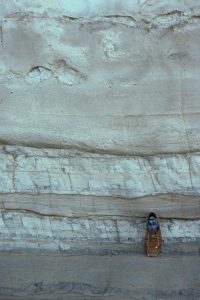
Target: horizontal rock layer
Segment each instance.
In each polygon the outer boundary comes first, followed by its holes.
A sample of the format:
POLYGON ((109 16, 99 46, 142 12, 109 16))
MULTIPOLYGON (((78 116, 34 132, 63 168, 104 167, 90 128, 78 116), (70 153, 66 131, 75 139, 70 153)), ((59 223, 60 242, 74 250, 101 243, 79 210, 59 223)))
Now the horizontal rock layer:
POLYGON ((113 251, 123 253, 135 251, 132 248, 134 244, 139 244, 143 245, 145 233, 145 215, 150 211, 155 211, 159 213, 163 238, 165 245, 169 243, 183 243, 194 242, 198 243, 200 240, 200 205, 199 197, 195 196, 173 195, 168 194, 132 199, 113 197, 105 197, 73 195, 56 195, 42 194, 38 195, 18 194, 0 194, 0 201, 1 216, 0 221, 0 250, 22 251, 24 248, 27 251, 54 251, 70 253, 109 253, 113 251), (127 244, 129 248, 124 247, 127 244))
POLYGON ((21 194, 15 193, 13 194, 0 194, 0 209, 2 210, 14 212, 26 212, 35 214, 39 216, 54 217, 64 217, 77 219, 78 218, 104 217, 109 218, 119 217, 124 218, 141 219, 150 211, 155 211, 159 214, 161 219, 166 220, 198 220, 200 217, 200 200, 199 196, 172 194, 162 194, 137 198, 123 198, 112 196, 94 196, 72 195, 40 194, 21 194))
MULTIPOLYGON (((50 217, 39 216, 25 212, 13 212, 1 211, 0 226, 1 235, 0 236, 0 250, 21 250, 25 249, 29 250, 48 251, 72 251, 78 245, 82 247, 92 247, 91 244, 95 244, 104 243, 104 247, 106 247, 105 243, 143 243, 145 234, 145 223, 138 220, 115 216, 111 218, 101 217, 78 218, 50 217)), ((187 221, 170 221, 161 223, 161 230, 165 243, 173 242, 200 242, 200 221, 187 221)), ((93 246, 93 250, 97 247, 93 246)))
POLYGON ((130 255, 110 256, 92 256, 88 255, 80 256, 68 256, 62 255, 46 256, 48 255, 15 254, 1 253, 0 264, 1 272, 5 275, 1 277, 0 290, 1 299, 20 299, 24 298, 28 300, 37 299, 51 299, 56 300, 65 299, 74 300, 85 299, 89 300, 94 299, 110 299, 114 300, 129 299, 135 299, 140 300, 147 299, 151 300, 158 299, 170 299, 174 300, 178 299, 185 300, 189 299, 198 300, 200 296, 199 287, 199 259, 198 254, 177 256, 162 256, 156 259, 152 259, 139 255, 134 256, 130 255), (156 270, 153 274, 152 275, 152 270, 156 270))
POLYGON ((82 149, 104 153, 151 155, 157 153, 175 153, 200 150, 199 119, 200 108, 199 103, 199 63, 200 59, 199 48, 200 8, 196 1, 191 1, 189 6, 187 1, 127 1, 123 3, 119 1, 95 1, 95 6, 90 0, 76 6, 70 1, 46 1, 42 4, 38 1, 9 1, 3 0, 2 5, 0 63, 1 94, 0 101, 0 140, 5 143, 65 148, 82 149))
POLYGON ((3 145, 0 151, 0 174, 1 178, 0 193, 7 193, 21 192, 26 193, 44 193, 67 194, 93 195, 100 196, 113 196, 134 197, 164 193, 187 193, 199 195, 200 191, 199 177, 200 167, 200 157, 199 153, 192 153, 184 155, 175 155, 171 156, 167 155, 142 157, 88 154, 81 152, 77 152, 53 149, 41 149, 9 146, 3 145))

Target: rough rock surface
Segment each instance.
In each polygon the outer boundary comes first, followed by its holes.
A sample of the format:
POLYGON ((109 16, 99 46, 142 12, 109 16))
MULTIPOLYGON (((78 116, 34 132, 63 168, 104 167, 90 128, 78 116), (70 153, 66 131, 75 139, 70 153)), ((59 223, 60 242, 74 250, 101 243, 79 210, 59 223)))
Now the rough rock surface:
POLYGON ((161 155, 141 157, 139 156, 121 156, 92 154, 80 152, 51 149, 37 149, 24 147, 4 146, 0 149, 0 171, 1 180, 0 193, 44 193, 67 194, 134 197, 164 193, 180 193, 184 194, 188 193, 198 195, 200 194, 200 185, 199 181, 200 167, 200 153, 187 154, 183 155, 161 155))
POLYGON ((200 4, 194 0, 106 0, 55 0, 51 1, 1 0, 0 7, 0 252, 0 299, 87 299, 182 299, 200 299, 198 270, 200 233, 200 87, 199 83, 200 51, 200 4), (152 261, 142 255, 145 229, 145 216, 151 209, 160 215, 160 223, 165 244, 159 259, 152 261), (152 276, 152 269, 156 265, 158 272, 152 276))
POLYGON ((192 152, 200 150, 199 115, 199 63, 200 59, 199 44, 200 9, 197 1, 113 1, 79 1, 78 5, 71 1, 37 1, 11 1, 3 0, 1 6, 1 42, 0 53, 1 57, 0 68, 1 86, 0 117, 0 137, 2 142, 27 145, 85 149, 90 151, 123 154, 143 154, 192 152))

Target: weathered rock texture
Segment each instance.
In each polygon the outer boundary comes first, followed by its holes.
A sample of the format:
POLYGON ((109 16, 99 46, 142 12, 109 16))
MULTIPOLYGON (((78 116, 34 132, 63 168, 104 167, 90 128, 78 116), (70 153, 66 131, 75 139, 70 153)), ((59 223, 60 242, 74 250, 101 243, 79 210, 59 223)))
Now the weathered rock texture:
POLYGON ((1 180, 0 193, 44 193, 67 194, 92 195, 101 196, 114 196, 135 197, 163 193, 188 193, 198 195, 200 194, 199 174, 200 174, 200 153, 180 155, 172 155, 148 156, 144 157, 138 156, 121 156, 92 154, 74 151, 70 151, 49 149, 37 149, 24 147, 4 146, 0 150, 0 160, 1 180))
POLYGON ((0 250, 2 254, 0 261, 0 299, 86 299, 147 299, 199 299, 198 250, 200 239, 200 89, 199 81, 200 71, 200 6, 196 0, 125 0, 34 1, 26 0, 2 0, 0 6, 0 184, 0 250), (165 244, 161 257, 156 263, 157 275, 152 277, 153 262, 142 256, 145 230, 145 214, 152 210, 158 212, 165 244), (32 259, 36 266, 27 278, 27 270, 32 259), (56 275, 52 270, 59 261, 56 275), (4 275, 5 267, 9 275, 4 275), (82 270, 79 275, 78 264, 82 270), (40 275, 42 265, 44 269, 40 275))
POLYGON ((157 1, 80 1, 66 1, 42 1, 12 1, 2 0, 1 35, 1 105, 0 136, 2 142, 8 143, 44 146, 50 145, 59 148, 78 148, 91 151, 127 154, 143 154, 191 152, 200 151, 199 119, 199 66, 200 56, 199 47, 200 39, 199 35, 200 13, 197 1, 157 1))

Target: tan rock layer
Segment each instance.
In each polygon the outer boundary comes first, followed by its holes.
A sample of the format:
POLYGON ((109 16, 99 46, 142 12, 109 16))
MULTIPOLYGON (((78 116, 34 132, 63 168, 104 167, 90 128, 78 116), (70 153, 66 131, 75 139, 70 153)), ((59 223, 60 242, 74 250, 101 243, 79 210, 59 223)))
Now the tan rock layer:
POLYGON ((176 300, 177 299, 199 299, 199 279, 200 281, 198 258, 197 254, 193 256, 183 255, 181 257, 176 255, 168 256, 164 255, 156 259, 150 259, 142 255, 98 256, 83 255, 78 256, 52 255, 53 256, 35 254, 31 254, 1 253, 0 262, 0 268, 2 276, 0 286, 0 294, 3 299, 20 299, 24 298, 28 300, 45 299, 51 299, 55 300, 66 299, 72 300, 93 299, 107 300, 136 299, 140 300, 145 299, 154 300, 155 298, 176 300), (150 275, 155 268, 156 272, 151 276, 150 275))
POLYGON ((111 197, 75 195, 35 194, 20 194, 17 193, 13 194, 0 194, 0 209, 7 211, 32 213, 40 216, 53 217, 82 218, 109 217, 112 219, 116 217, 123 218, 127 218, 140 219, 145 218, 146 214, 151 211, 156 211, 159 215, 161 220, 196 220, 200 219, 200 197, 191 195, 169 194, 163 194, 130 199, 117 197, 111 197))

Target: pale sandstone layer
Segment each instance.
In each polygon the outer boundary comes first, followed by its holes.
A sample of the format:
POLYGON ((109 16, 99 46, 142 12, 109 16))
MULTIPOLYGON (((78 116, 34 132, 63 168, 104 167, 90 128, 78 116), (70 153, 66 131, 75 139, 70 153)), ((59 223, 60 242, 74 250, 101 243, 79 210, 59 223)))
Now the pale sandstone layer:
POLYGON ((49 145, 59 148, 75 148, 99 152, 109 152, 125 154, 147 154, 198 151, 200 138, 199 131, 199 65, 200 55, 199 50, 200 36, 199 5, 194 1, 190 2, 184 1, 156 1, 100 2, 94 4, 90 1, 81 1, 78 6, 69 1, 52 2, 46 1, 42 4, 38 1, 3 1, 2 5, 0 62, 1 92, 0 139, 6 143, 45 146, 49 145))
POLYGON ((69 150, 44 148, 40 149, 27 147, 1 145, 0 150, 0 174, 1 180, 0 193, 42 193, 65 194, 71 194, 105 196, 140 197, 150 195, 165 193, 174 193, 200 195, 200 190, 199 176, 200 170, 200 155, 198 152, 194 153, 167 155, 141 156, 119 156, 107 154, 96 154, 69 150))

